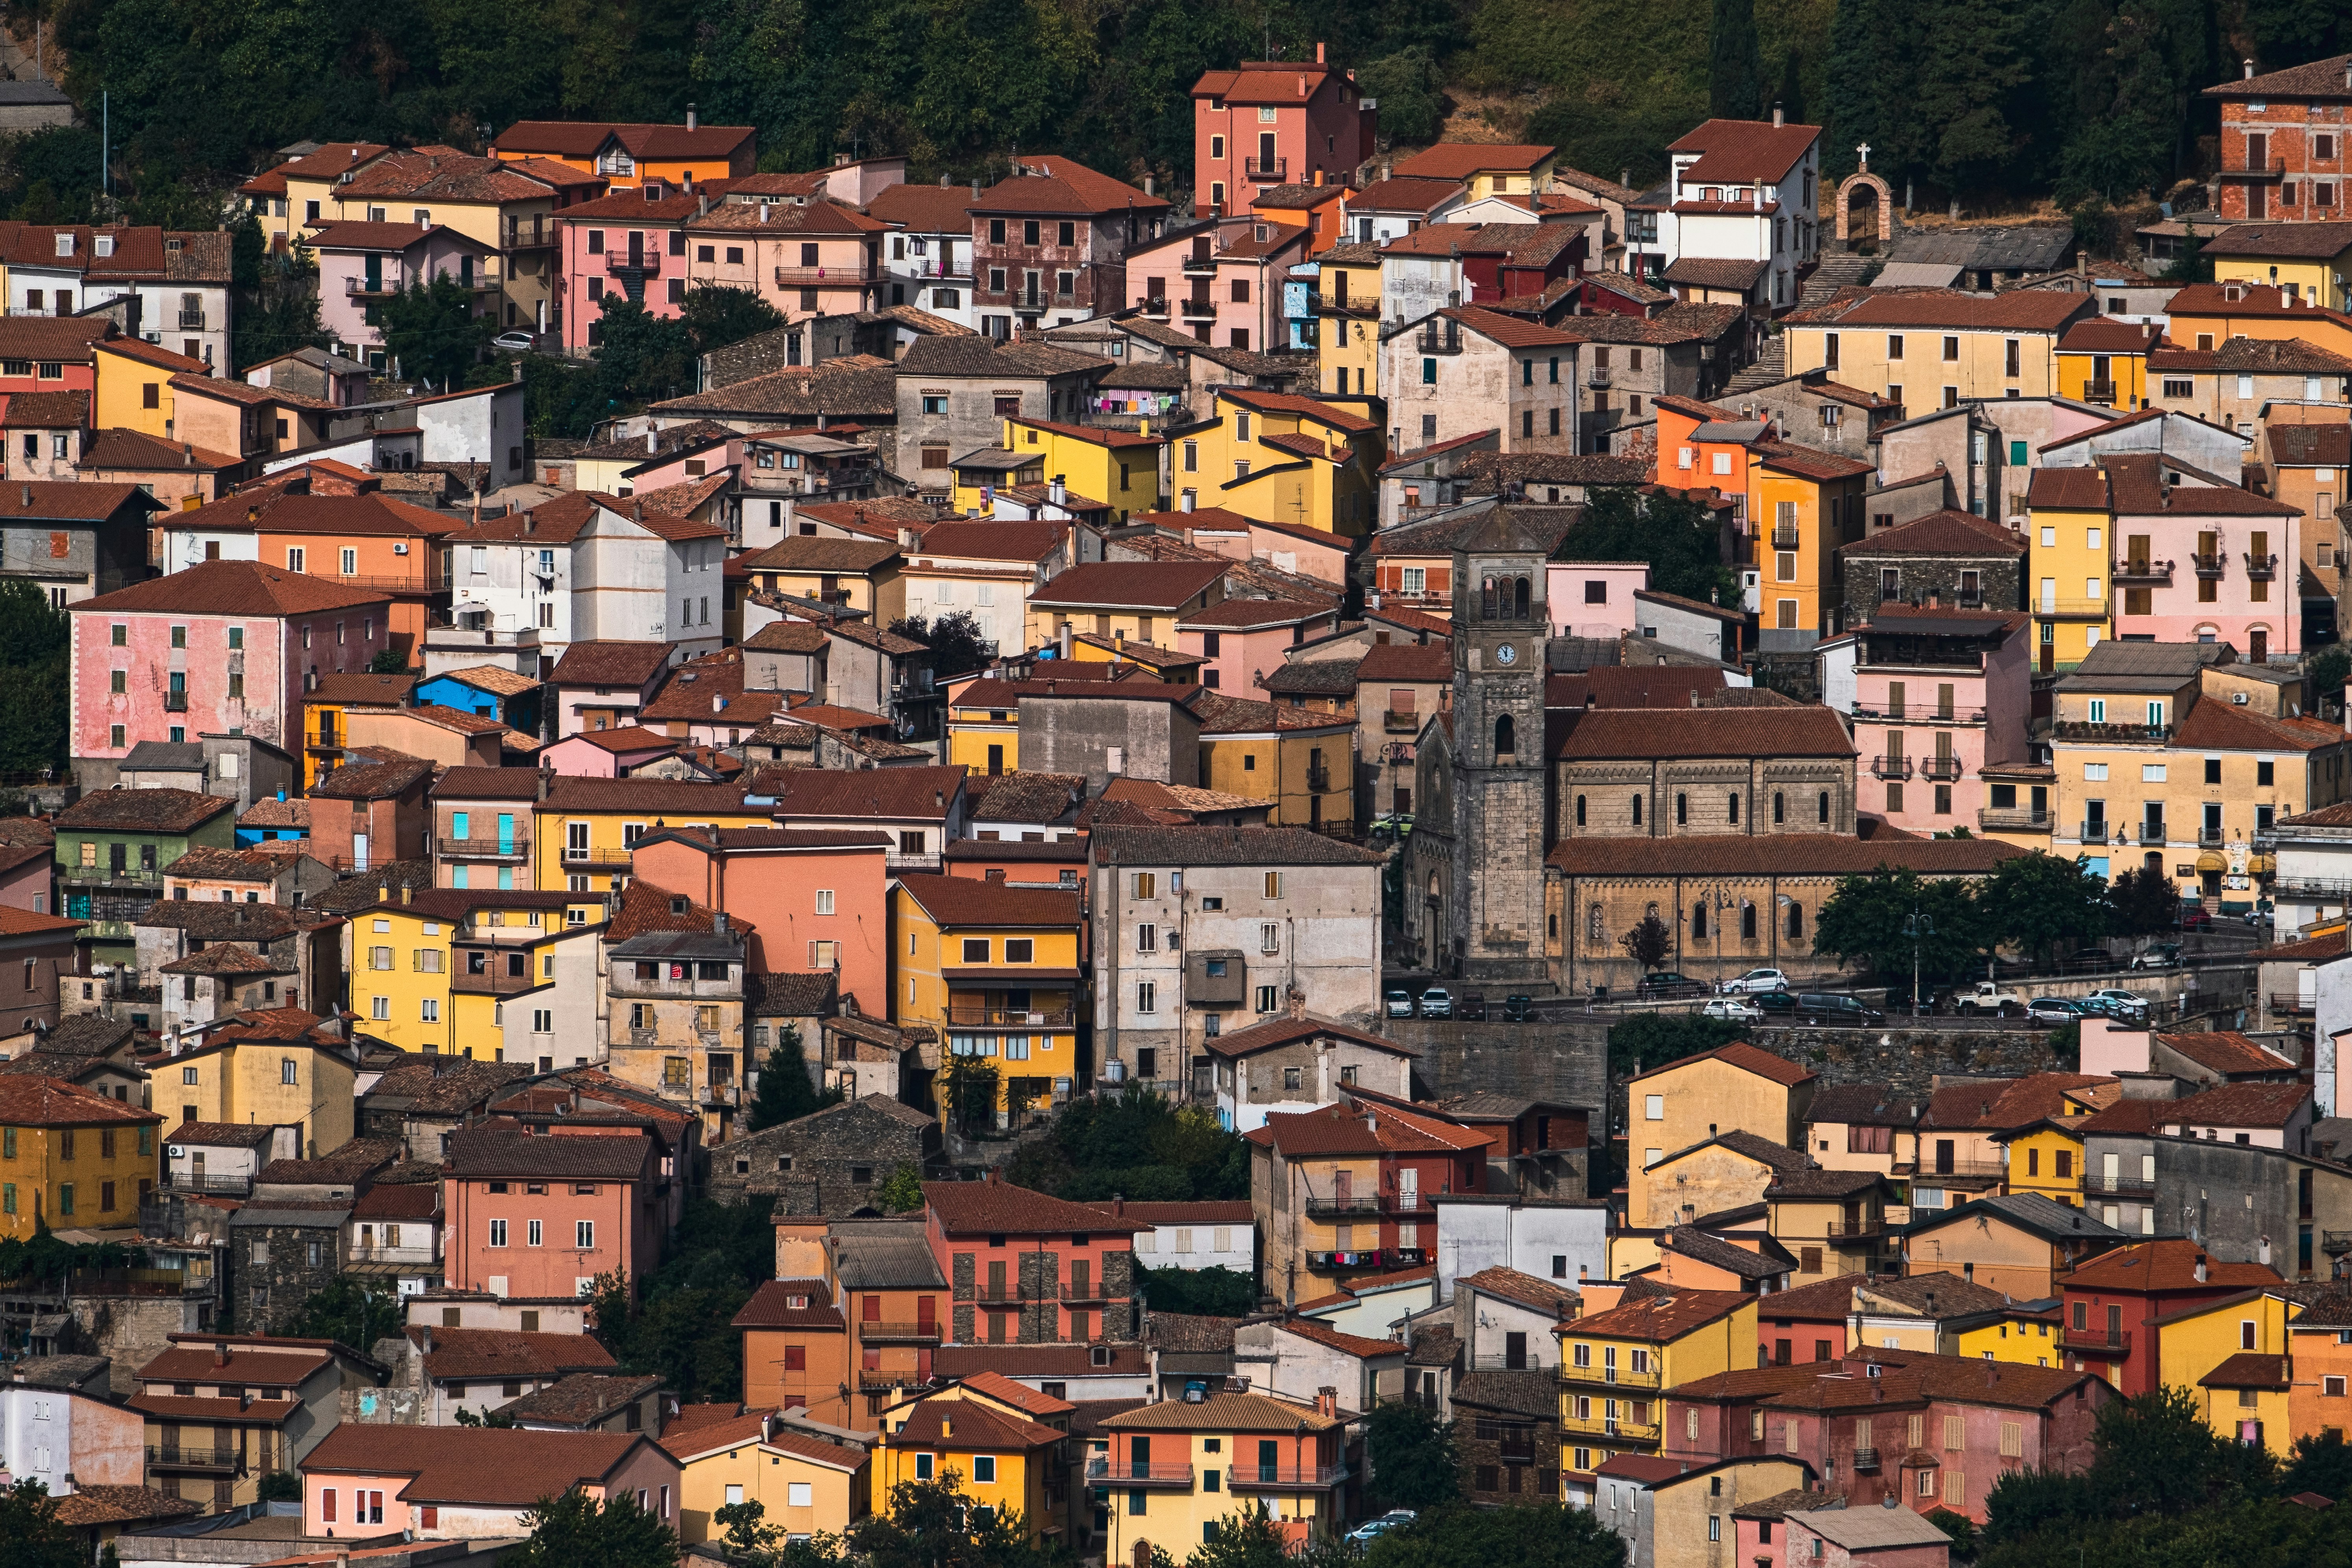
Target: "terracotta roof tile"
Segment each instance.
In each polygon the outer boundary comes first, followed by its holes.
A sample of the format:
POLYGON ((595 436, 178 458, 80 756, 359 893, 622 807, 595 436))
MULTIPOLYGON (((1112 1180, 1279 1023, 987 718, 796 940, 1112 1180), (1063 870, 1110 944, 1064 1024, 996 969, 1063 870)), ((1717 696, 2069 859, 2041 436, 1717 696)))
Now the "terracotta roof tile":
POLYGON ((927 1205, 947 1233, 957 1235, 1005 1233, 1021 1235, 1109 1233, 1124 1234, 1154 1228, 1146 1222, 1115 1219, 1087 1205, 1072 1203, 1002 1181, 979 1182, 929 1182, 921 1184, 927 1205))

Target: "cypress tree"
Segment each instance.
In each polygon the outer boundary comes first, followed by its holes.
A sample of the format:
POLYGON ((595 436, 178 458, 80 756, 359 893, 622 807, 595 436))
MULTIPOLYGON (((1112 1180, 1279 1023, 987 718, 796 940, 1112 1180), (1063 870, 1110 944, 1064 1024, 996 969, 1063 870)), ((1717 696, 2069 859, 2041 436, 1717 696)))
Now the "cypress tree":
POLYGON ((1710 44, 1710 113, 1717 118, 1755 120, 1762 116, 1763 68, 1752 0, 1715 0, 1710 44))

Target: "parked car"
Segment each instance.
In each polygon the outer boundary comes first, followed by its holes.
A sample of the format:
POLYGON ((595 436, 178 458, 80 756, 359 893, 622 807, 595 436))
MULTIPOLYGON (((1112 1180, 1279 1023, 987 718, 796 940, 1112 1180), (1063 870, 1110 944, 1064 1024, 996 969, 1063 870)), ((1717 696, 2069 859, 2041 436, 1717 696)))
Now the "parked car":
POLYGON ((1750 971, 1742 975, 1722 983, 1717 989, 1724 994, 1752 994, 1773 991, 1785 991, 1790 989, 1788 978, 1783 972, 1776 968, 1758 968, 1750 971))
POLYGON ((1747 999, 1748 1005, 1756 1008, 1759 1015, 1786 1022, 1793 1018, 1800 1009, 1800 999, 1797 994, 1787 992, 1769 992, 1747 999))
POLYGON ((1483 993, 1465 992, 1455 1005, 1454 1016, 1465 1020, 1484 1021, 1487 1018, 1487 1004, 1483 993))
POLYGON ((1972 988, 1958 994, 1956 1004, 1958 1012, 1966 1015, 1991 1012, 2004 1015, 2024 1008, 2024 999, 2015 992, 2003 988, 1997 982, 1987 980, 1975 982, 1972 988))
POLYGON ((1366 1522, 1349 1533, 1346 1539, 1360 1548, 1366 1547, 1383 1535, 1409 1525, 1418 1517, 1415 1510, 1399 1509, 1366 1522))
POLYGON ((2072 998, 2055 997, 2037 997, 2029 1003, 2025 1013, 2029 1021, 2062 1024, 2077 1023, 2084 1016, 2091 1016, 2083 1004, 2072 998))
POLYGON ((535 341, 531 333, 518 331, 501 333, 493 339, 491 345, 495 349, 512 352, 525 352, 533 348, 535 341))
POLYGON ((1886 1016, 1884 1012, 1870 1007, 1854 997, 1837 994, 1806 994, 1799 995, 1796 1014, 1801 1022, 1834 1026, 1866 1026, 1885 1023, 1886 1016))
POLYGON ((2212 913, 2201 905, 2186 905, 2181 909, 2177 923, 2180 930, 2209 930, 2215 924, 2212 913))
POLYGON ((1764 1010, 1752 1002, 1738 996, 1719 996, 1707 999, 1702 1009, 1703 1016, 1709 1018, 1743 1022, 1761 1021, 1764 1016, 1764 1010))
POLYGON ((1686 994, 1700 989, 1699 984, 1675 972, 1659 971, 1643 974, 1635 988, 1635 997, 1652 999, 1686 994))
POLYGON ((2179 943, 2174 942, 2152 943, 2134 956, 2128 967, 2134 970, 2154 970, 2176 968, 2180 964, 2182 949, 2179 943))
POLYGON ((1415 1016, 1415 1003, 1411 992, 1399 988, 1387 991, 1384 997, 1385 1014, 1390 1018, 1410 1018, 1415 1016))
POLYGON ((2118 988, 2104 988, 2093 992, 2079 1000, 2087 1012, 2116 1019, 2145 1019, 2149 1006, 2147 1000, 2129 991, 2118 988))
POLYGON ((2247 911, 2244 916, 2245 923, 2254 927, 2274 925, 2274 914, 2273 909, 2266 902, 2247 911))
POLYGON ((1533 999, 1528 995, 1516 994, 1506 997, 1504 1016, 1507 1021, 1527 1022, 1532 1020, 1535 1015, 1533 999))
POLYGON ((1420 1000, 1421 1016, 1424 1018, 1450 1018, 1454 1016, 1451 994, 1442 987, 1432 987, 1424 991, 1420 1000))

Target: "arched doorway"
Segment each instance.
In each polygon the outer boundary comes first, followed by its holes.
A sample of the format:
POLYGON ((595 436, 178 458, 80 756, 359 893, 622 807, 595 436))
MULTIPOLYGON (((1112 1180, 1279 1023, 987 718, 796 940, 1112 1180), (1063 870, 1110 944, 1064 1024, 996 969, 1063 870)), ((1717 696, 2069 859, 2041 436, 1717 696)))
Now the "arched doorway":
POLYGON ((1882 250, 1891 236, 1892 192, 1886 182, 1867 171, 1865 152, 1864 167, 1841 184, 1836 198, 1835 230, 1837 240, 1850 250, 1882 250), (1856 196, 1864 198, 1858 205, 1856 196))

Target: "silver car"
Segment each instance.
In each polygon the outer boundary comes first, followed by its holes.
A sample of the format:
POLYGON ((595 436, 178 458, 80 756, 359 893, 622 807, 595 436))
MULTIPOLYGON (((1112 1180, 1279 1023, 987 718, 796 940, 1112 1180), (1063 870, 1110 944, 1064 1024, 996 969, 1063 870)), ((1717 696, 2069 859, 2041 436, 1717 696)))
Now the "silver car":
POLYGON ((1759 968, 1720 984, 1717 988, 1719 994, 1745 995, 1786 991, 1791 989, 1786 973, 1776 968, 1759 968))
POLYGON ((1719 996, 1707 1000, 1701 1011, 1704 1017, 1740 1022, 1760 1022, 1764 1016, 1762 1007, 1737 996, 1719 996))

